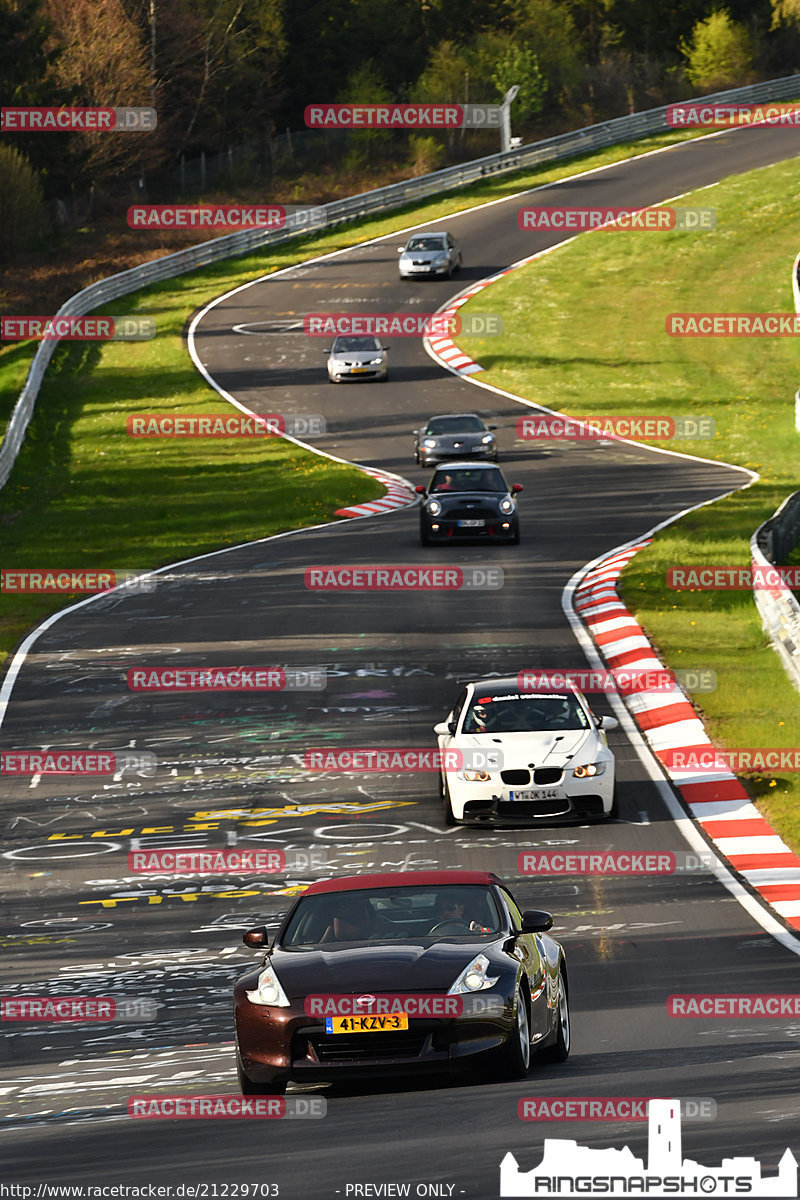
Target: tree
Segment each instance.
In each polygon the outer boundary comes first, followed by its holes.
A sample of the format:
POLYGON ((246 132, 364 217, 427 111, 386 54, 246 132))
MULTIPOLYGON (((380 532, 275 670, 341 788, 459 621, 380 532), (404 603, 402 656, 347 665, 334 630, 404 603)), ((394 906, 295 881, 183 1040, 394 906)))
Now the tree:
POLYGON ((0 143, 0 194, 3 198, 3 219, 0 223, 0 258, 8 260, 21 251, 27 249, 32 242, 43 233, 45 226, 45 216, 42 202, 43 196, 41 184, 37 175, 27 160, 15 147, 0 143))
POLYGON ((513 103, 513 112, 516 120, 521 123, 538 114, 541 110, 547 85, 539 69, 537 58, 529 48, 519 45, 512 41, 498 59, 495 69, 490 78, 498 91, 498 99, 502 99, 513 83, 519 85, 519 91, 513 103))
MULTIPOLYGON (((394 98, 386 84, 381 71, 375 62, 368 60, 359 65, 347 78, 346 83, 336 97, 337 103, 350 104, 378 104, 390 101, 394 98)), ((355 149, 349 157, 349 166, 354 167, 359 166, 369 160, 375 148, 389 140, 391 132, 385 129, 366 129, 350 132, 349 137, 355 149)))
POLYGON ((747 82, 747 78, 753 70, 753 50, 750 35, 743 25, 733 21, 727 10, 719 10, 694 25, 690 41, 682 41, 679 48, 686 59, 686 75, 693 85, 710 91, 719 90, 747 82))

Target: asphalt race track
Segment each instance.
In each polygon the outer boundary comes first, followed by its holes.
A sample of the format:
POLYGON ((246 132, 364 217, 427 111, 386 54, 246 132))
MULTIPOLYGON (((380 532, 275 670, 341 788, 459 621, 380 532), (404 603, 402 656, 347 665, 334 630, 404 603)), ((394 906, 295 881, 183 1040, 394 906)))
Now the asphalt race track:
MULTIPOLYGON (((465 268, 454 282, 399 283, 396 268, 398 234, 238 290, 206 311, 197 329, 197 354, 216 384, 256 413, 324 414, 329 432, 315 443, 326 452, 423 482, 411 454, 411 430, 435 412, 474 410, 497 425, 501 462, 509 480, 523 483, 521 546, 421 549, 415 508, 281 536, 172 568, 152 592, 99 598, 72 610, 39 636, 17 676, 4 718, 4 748, 102 749, 132 756, 117 779, 8 779, 2 824, 4 995, 100 995, 157 1000, 155 1021, 5 1027, 0 1063, 0 1183, 273 1185, 285 1200, 400 1194, 355 1186, 410 1184, 410 1195, 496 1197, 501 1159, 510 1149, 525 1171, 540 1162, 545 1137, 571 1138, 594 1148, 626 1146, 647 1159, 645 1121, 522 1122, 516 1112, 522 1096, 698 1097, 716 1101, 717 1119, 683 1121, 684 1154, 712 1168, 726 1155, 756 1156, 769 1176, 800 1130, 797 1083, 799 1024, 784 1020, 674 1020, 665 1004, 671 993, 794 993, 799 957, 775 943, 708 872, 639 878, 567 877, 538 880, 518 875, 517 854, 527 848, 687 850, 658 789, 620 729, 610 734, 620 776, 620 816, 615 823, 494 830, 444 827, 433 774, 355 776, 307 769, 303 754, 312 747, 433 747, 432 729, 470 676, 587 665, 560 607, 564 584, 580 566, 687 507, 742 485, 743 472, 622 445, 515 443, 515 422, 526 408, 442 371, 415 339, 392 339, 388 383, 331 387, 325 379, 323 341, 277 330, 320 311, 434 312, 457 290, 559 240, 517 229, 519 197, 446 220, 464 250, 465 268), (326 873, 435 867, 490 868, 509 881, 522 906, 551 909, 568 954, 574 1043, 566 1065, 535 1065, 528 1080, 513 1084, 442 1080, 375 1083, 291 1094, 326 1096, 325 1119, 252 1122, 139 1121, 125 1115, 129 1095, 237 1093, 229 987, 254 956, 241 945, 241 932, 255 923, 275 927, 296 892, 318 875, 181 878, 133 876, 125 862, 129 849, 171 845, 272 847, 324 854, 326 873), (500 566, 505 585, 497 591, 314 592, 304 585, 306 567, 327 564, 500 566), (270 693, 157 694, 127 690, 127 670, 181 665, 325 669, 328 686, 270 693), (157 756, 156 772, 132 760, 141 750, 157 756)), ((738 129, 537 192, 541 203, 643 206, 800 153, 794 131, 738 129)))

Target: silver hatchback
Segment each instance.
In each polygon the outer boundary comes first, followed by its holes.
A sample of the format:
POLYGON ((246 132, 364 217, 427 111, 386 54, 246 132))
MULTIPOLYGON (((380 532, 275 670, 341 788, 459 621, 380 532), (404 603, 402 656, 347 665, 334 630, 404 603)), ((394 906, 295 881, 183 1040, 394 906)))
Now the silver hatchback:
POLYGON ((327 369, 329 382, 338 383, 346 379, 357 379, 385 381, 388 377, 387 347, 381 344, 378 338, 370 336, 340 336, 335 339, 331 348, 324 352, 328 354, 327 369))
POLYGON ((454 238, 447 231, 436 231, 412 235, 405 247, 399 247, 399 274, 401 279, 407 279, 419 276, 438 276, 450 278, 453 272, 462 266, 462 254, 454 238))

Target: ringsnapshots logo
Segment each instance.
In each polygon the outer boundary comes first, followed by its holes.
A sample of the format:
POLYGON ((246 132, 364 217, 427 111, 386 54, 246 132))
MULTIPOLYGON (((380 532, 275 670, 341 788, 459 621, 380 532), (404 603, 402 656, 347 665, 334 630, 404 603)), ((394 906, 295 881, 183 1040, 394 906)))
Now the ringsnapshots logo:
POLYGON ((130 1096, 127 1106, 128 1117, 141 1119, 323 1119, 327 1112, 326 1098, 297 1096, 187 1095, 183 1094, 163 1095, 150 1094, 130 1096))
POLYGON ((792 127, 800 125, 800 106, 795 103, 774 102, 747 104, 706 104, 694 102, 668 105, 666 111, 666 125, 671 128, 726 128, 757 125, 775 126, 780 125, 792 127))
POLYGON ((800 313, 737 313, 681 312, 668 314, 665 320, 665 329, 668 335, 675 337, 725 338, 730 337, 795 337, 800 335, 800 313))
POLYGON ((517 687, 522 692, 545 693, 561 693, 573 686, 584 693, 631 695, 643 692, 671 693, 678 689, 695 692, 710 692, 716 690, 717 684, 716 672, 709 669, 680 669, 673 671, 665 668, 651 669, 632 668, 582 669, 567 668, 562 670, 531 669, 520 671, 517 676, 517 687))
POLYGON ((577 852, 547 851, 524 851, 518 855, 518 870, 522 875, 561 876, 646 876, 712 872, 721 865, 714 853, 681 851, 667 852, 609 851, 577 852))
POLYGON ((157 111, 152 107, 81 107, 3 106, 0 110, 0 132, 51 132, 55 131, 72 132, 148 132, 154 130, 157 124, 157 111))
POLYGON ((222 667, 216 668, 132 668, 127 672, 127 685, 130 691, 179 692, 276 691, 318 691, 327 688, 326 670, 314 668, 306 670, 270 667, 222 667))
POLYGON ((190 414, 181 415, 146 413, 126 417, 126 431, 129 436, 139 438, 254 438, 289 436, 299 438, 324 435, 326 431, 325 418, 320 414, 190 414))
MULTIPOLYGON (((529 1097, 520 1098, 516 1107, 519 1120, 536 1121, 648 1121, 650 1114, 650 1103, 656 1097, 621 1097, 599 1096, 529 1097)), ((705 1121, 717 1119, 717 1102, 711 1097, 688 1097, 680 1099, 680 1114, 684 1121, 705 1121)))
POLYGON ((50 340, 103 341, 134 341, 151 340, 157 335, 155 318, 145 317, 82 316, 55 315, 51 316, 0 316, 0 341, 50 340))
POLYGON ((504 586, 504 571, 497 567, 442 567, 374 566, 361 565, 348 566, 330 565, 306 569, 304 577, 305 587, 313 591, 412 591, 498 590, 504 586))
POLYGON ((522 230, 584 231, 602 229, 621 231, 705 231, 716 228, 716 209, 689 207, 656 207, 642 208, 618 207, 574 207, 524 206, 518 210, 517 225, 522 230))
POLYGON ((323 206, 314 207, 298 205, 269 204, 265 205, 241 204, 216 205, 210 204, 174 204, 146 205, 136 204, 127 209, 127 223, 130 228, 138 230, 169 229, 227 230, 232 231, 254 229, 301 231, 324 227, 327 223, 327 209, 323 206))
POLYGON ((129 593, 149 593, 155 591, 157 586, 157 576, 147 571, 98 569, 33 568, 15 569, 0 569, 0 594, 34 594, 38 593, 91 594, 122 589, 129 593))
POLYGON ((223 875, 280 874, 326 870, 330 864, 325 850, 293 851, 242 848, 230 849, 202 849, 188 848, 132 849, 127 856, 128 869, 136 873, 151 875, 174 874, 223 875))
POLYGON ((776 1177, 764 1177, 760 1161, 737 1152, 736 1157, 723 1159, 719 1167, 705 1167, 694 1159, 682 1158, 682 1106, 677 1098, 651 1098, 648 1110, 648 1161, 635 1157, 627 1146, 621 1150, 580 1146, 573 1140, 549 1138, 545 1141, 540 1165, 523 1172, 511 1151, 505 1154, 500 1164, 500 1197, 574 1196, 581 1195, 668 1197, 728 1196, 734 1195, 771 1197, 797 1196, 797 1161, 788 1148, 781 1159, 776 1177))
POLYGON ((0 997, 0 1021, 63 1023, 96 1022, 148 1022, 157 1020, 158 1003, 150 998, 125 997, 55 996, 0 997))
POLYGON ((710 439, 716 437, 716 423, 711 417, 631 416, 627 415, 572 417, 544 413, 518 418, 516 431, 518 440, 545 441, 589 441, 623 439, 647 441, 710 439))
POLYGON ((357 773, 425 772, 442 771, 454 773, 464 771, 483 773, 502 770, 503 755, 500 749, 438 749, 406 747, 360 748, 309 748, 304 755, 304 765, 307 770, 324 772, 357 773))
POLYGON ((403 129, 424 130, 470 128, 500 128, 502 107, 498 105, 433 103, 333 104, 316 103, 306 106, 304 116, 306 127, 313 129, 403 129))
POLYGON ((354 336, 395 337, 480 337, 501 335, 503 331, 503 321, 500 313, 456 313, 448 311, 436 313, 357 313, 323 312, 307 314, 303 319, 304 332, 309 336, 327 338, 354 336))
POLYGON ((767 590, 800 590, 800 566, 764 564, 753 563, 749 566, 727 566, 705 565, 677 566, 669 568, 666 573, 667 587, 672 590, 732 590, 736 591, 767 590))

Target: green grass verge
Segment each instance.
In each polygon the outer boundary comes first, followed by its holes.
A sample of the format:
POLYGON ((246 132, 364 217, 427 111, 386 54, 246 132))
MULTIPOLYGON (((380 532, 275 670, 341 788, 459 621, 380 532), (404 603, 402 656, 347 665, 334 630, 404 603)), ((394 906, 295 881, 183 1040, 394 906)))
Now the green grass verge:
MULTIPOLYGON (((714 439, 652 444, 745 466, 761 472, 761 480, 747 490, 693 513, 658 535, 652 546, 637 555, 622 577, 621 595, 669 666, 716 670, 718 688, 693 697, 715 744, 729 747, 800 747, 800 699, 765 636, 750 592, 670 591, 666 586, 667 567, 688 564, 749 565, 750 535, 800 483, 800 435, 794 429, 794 394, 798 384, 797 346, 792 338, 715 339, 670 337, 665 332, 665 316, 672 311, 792 312, 791 266, 798 249, 795 162, 789 161, 737 176, 683 198, 680 205, 711 206, 717 209, 717 229, 702 234, 606 231, 586 235, 500 280, 491 287, 491 309, 503 315, 504 335, 463 345, 487 370, 482 380, 571 415, 710 416, 717 425, 714 439)), ((748 777, 744 780, 764 813, 791 846, 800 851, 800 776, 748 777)), ((489 292, 469 303, 485 309, 489 292)))
MULTIPOLYGON (((187 316, 216 294, 315 254, 321 254, 519 191, 703 134, 675 131, 523 173, 492 179, 403 210, 209 267, 133 294, 97 311, 155 317, 158 337, 147 343, 63 344, 56 351, 41 388, 34 417, 8 485, 0 493, 3 567, 150 568, 200 553, 329 519, 337 508, 384 494, 380 485, 351 468, 337 465, 274 438, 261 442, 128 439, 124 432, 126 415, 139 412, 208 413, 225 411, 226 405, 203 383, 187 355, 182 336, 187 316)), ((0 664, 31 627, 75 598, 62 596, 23 596, 0 593, 0 664)), ((4 428, 27 374, 36 346, 26 342, 0 348, 0 428, 4 428)))

